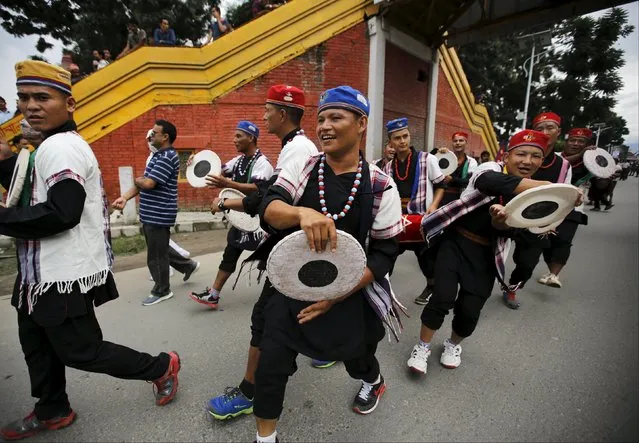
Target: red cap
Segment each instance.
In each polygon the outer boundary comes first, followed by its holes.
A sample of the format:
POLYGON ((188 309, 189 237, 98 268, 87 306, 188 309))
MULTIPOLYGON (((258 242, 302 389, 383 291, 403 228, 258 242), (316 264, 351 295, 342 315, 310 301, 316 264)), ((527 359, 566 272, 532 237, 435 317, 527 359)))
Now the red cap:
POLYGON ((518 147, 525 146, 531 146, 536 147, 542 150, 545 156, 547 155, 549 148, 549 137, 545 134, 538 131, 526 129, 515 134, 510 138, 506 152, 510 151, 518 147))
POLYGON ((267 93, 267 98, 266 103, 270 103, 283 106, 298 108, 304 110, 305 103, 304 92, 300 89, 293 86, 283 85, 275 85, 270 87, 267 93))
POLYGON ((545 112, 547 113, 542 113, 538 115, 533 119, 532 124, 533 129, 538 124, 546 121, 550 121, 556 123, 559 127, 561 124, 561 118, 558 114, 551 112, 545 112))
POLYGON ((572 128, 568 133, 568 138, 575 137, 588 139, 588 140, 592 138, 593 134, 592 130, 591 130, 587 128, 572 128))
POLYGON ((459 132, 455 132, 452 136, 452 140, 453 139, 457 136, 459 136, 465 138, 467 141, 468 139, 468 134, 464 132, 460 131, 457 131, 459 132))

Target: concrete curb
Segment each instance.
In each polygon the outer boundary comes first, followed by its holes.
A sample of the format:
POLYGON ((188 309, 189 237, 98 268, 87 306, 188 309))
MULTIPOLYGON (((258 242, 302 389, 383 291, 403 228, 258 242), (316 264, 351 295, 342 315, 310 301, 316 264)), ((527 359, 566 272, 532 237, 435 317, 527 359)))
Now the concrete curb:
MULTIPOLYGON (((212 216, 206 212, 203 216, 194 217, 192 220, 184 219, 188 217, 179 217, 175 225, 171 229, 171 233, 183 233, 216 230, 224 230, 228 228, 228 222, 220 216, 212 216)), ((142 227, 139 223, 127 225, 111 222, 111 234, 112 238, 117 238, 122 236, 129 237, 142 234, 142 227)), ((0 248, 6 248, 13 247, 14 243, 14 239, 7 236, 0 235, 0 248)))

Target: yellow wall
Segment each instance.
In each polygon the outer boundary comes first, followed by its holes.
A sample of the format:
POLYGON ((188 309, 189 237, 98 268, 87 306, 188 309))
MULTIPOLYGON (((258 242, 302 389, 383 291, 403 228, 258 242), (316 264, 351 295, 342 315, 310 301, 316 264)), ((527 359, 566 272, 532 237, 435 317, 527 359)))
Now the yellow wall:
POLYGON ((440 61, 442 69, 452 89, 470 128, 473 132, 480 135, 488 151, 495 157, 499 149, 499 144, 486 107, 480 104, 475 103, 474 96, 455 50, 442 45, 439 49, 440 61))
MULTIPOLYGON (((84 79, 73 87, 78 106, 74 116, 82 136, 90 143, 108 134, 133 119, 160 104, 205 104, 251 81, 336 35, 363 21, 366 17, 377 13, 378 7, 373 5, 373 0, 295 0, 244 26, 203 48, 174 48, 144 47, 84 79)), ((19 119, 15 119, 0 127, 0 132, 10 139, 19 119)))

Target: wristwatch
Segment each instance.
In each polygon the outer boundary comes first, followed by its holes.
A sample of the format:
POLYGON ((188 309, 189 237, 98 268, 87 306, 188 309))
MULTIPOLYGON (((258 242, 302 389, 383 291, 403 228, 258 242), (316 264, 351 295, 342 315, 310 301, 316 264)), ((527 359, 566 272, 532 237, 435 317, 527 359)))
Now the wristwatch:
POLYGON ((223 198, 222 200, 221 198, 218 204, 218 208, 222 211, 224 211, 227 209, 224 207, 224 203, 226 199, 227 198, 223 198))

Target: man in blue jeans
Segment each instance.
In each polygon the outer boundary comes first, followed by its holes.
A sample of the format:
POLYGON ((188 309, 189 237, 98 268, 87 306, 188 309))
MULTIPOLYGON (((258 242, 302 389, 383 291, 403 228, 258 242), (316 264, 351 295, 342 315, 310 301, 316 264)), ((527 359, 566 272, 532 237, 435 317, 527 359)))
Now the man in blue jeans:
POLYGON ((151 142, 157 149, 148 163, 143 176, 135 179, 135 186, 115 201, 112 206, 118 209, 123 209, 127 201, 140 194, 139 214, 147 246, 147 262, 154 284, 150 294, 141 302, 145 306, 150 306, 173 297, 173 293, 170 288, 169 273, 169 266, 173 266, 177 271, 190 276, 196 269, 192 261, 172 252, 169 246, 170 234, 170 227, 175 224, 177 213, 177 186, 179 167, 179 159, 173 145, 177 135, 177 130, 173 124, 165 120, 157 120, 154 127, 151 142))

